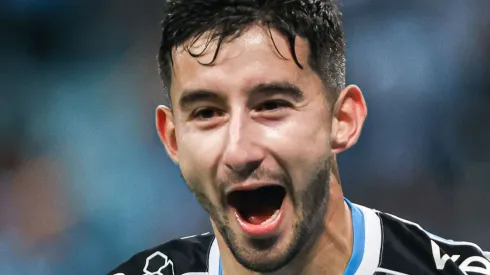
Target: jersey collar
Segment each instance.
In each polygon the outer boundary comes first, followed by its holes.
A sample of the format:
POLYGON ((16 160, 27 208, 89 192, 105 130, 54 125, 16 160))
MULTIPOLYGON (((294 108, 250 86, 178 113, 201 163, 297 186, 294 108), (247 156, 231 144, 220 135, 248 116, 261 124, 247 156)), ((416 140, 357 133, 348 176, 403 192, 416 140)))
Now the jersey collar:
MULTIPOLYGON (((351 257, 343 274, 348 275, 374 274, 375 270, 378 267, 381 248, 381 222, 378 216, 374 210, 366 208, 362 206, 351 203, 346 197, 345 201, 351 209, 353 230, 353 248, 351 257)), ((209 256, 208 275, 223 275, 218 245, 217 240, 215 239, 210 249, 209 256)))
POLYGON ((365 224, 364 215, 362 211, 354 205, 347 199, 344 199, 350 208, 351 209, 353 230, 353 245, 352 254, 347 266, 344 272, 344 275, 354 275, 358 269, 363 259, 364 254, 365 240, 365 224))

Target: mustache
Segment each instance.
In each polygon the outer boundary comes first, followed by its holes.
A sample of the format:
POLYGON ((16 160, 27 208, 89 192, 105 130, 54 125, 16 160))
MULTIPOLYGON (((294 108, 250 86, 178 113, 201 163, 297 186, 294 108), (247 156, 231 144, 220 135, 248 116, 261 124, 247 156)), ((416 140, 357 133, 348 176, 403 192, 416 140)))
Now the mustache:
POLYGON ((285 185, 290 182, 289 177, 285 172, 279 172, 270 170, 268 169, 260 168, 255 170, 247 175, 242 174, 231 171, 228 171, 223 179, 218 179, 218 185, 221 189, 232 185, 241 183, 248 180, 267 181, 275 182, 279 182, 285 185))

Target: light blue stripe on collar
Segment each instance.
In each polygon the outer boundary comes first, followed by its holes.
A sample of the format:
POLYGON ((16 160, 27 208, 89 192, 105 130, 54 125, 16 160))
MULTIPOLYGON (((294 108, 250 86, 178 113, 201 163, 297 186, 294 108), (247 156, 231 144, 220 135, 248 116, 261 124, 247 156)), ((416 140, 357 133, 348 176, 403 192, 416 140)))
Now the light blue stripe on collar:
POLYGON ((222 262, 220 257, 219 264, 219 275, 222 275, 222 262))
POLYGON ((344 198, 345 202, 349 205, 352 215, 353 237, 353 245, 352 254, 347 266, 344 272, 344 275, 354 275, 358 269, 362 261, 364 255, 365 233, 365 225, 364 216, 361 210, 350 202, 348 199, 344 198))
MULTIPOLYGON (((363 258, 364 253, 365 233, 365 225, 364 216, 361 210, 351 203, 348 199, 344 198, 345 202, 347 203, 350 208, 352 213, 353 236, 353 245, 352 254, 347 267, 345 271, 344 270, 344 275, 354 275, 361 263, 363 258)), ((222 263, 220 258, 219 265, 219 275, 223 275, 222 272, 222 263)))

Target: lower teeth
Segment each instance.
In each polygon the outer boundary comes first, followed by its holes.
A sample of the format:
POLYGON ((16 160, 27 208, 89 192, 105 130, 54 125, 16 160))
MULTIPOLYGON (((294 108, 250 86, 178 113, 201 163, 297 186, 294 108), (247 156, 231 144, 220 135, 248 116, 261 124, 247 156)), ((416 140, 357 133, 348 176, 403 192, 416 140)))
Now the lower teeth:
POLYGON ((261 215, 251 215, 244 219, 248 222, 248 223, 256 225, 263 225, 269 223, 275 219, 278 216, 279 210, 275 210, 274 212, 264 213, 261 215))
POLYGON ((263 222, 262 221, 261 225, 266 224, 271 222, 278 216, 279 212, 279 210, 276 210, 273 215, 263 222))

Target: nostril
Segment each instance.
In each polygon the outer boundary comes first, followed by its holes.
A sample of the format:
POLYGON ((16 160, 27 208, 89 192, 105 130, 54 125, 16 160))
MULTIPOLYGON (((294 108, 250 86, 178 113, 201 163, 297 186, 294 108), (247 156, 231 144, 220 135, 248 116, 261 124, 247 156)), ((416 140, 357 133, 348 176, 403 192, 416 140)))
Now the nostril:
POLYGON ((262 162, 262 160, 258 160, 254 161, 250 161, 238 163, 227 163, 226 166, 231 170, 242 177, 246 178, 256 170, 258 169, 262 162))

